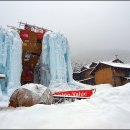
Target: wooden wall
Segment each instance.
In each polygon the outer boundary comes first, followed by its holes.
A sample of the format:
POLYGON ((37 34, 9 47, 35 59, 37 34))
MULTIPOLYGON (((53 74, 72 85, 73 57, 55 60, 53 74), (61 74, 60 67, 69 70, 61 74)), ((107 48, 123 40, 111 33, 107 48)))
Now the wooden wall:
POLYGON ((83 71, 81 71, 81 80, 94 77, 95 76, 90 75, 90 72, 93 70, 91 69, 87 69, 83 71))
POLYGON ((113 83, 112 76, 112 71, 111 67, 107 67, 109 68, 104 68, 100 70, 95 73, 95 78, 96 84, 103 84, 108 83, 112 84, 113 83))
POLYGON ((121 78, 117 76, 113 76, 113 83, 112 84, 114 87, 122 85, 122 83, 121 78))

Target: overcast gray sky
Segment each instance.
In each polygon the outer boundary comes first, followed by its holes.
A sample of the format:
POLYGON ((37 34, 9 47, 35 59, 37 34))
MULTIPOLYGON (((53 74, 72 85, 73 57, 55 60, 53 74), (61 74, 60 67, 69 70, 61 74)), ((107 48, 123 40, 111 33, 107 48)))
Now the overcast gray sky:
POLYGON ((4 26, 9 25, 18 26, 18 21, 22 21, 39 26, 42 26, 49 29, 54 31, 63 33, 67 38, 70 44, 71 56, 76 59, 84 60, 89 61, 90 59, 93 60, 97 58, 102 59, 102 55, 107 58, 109 54, 111 56, 117 53, 121 56, 120 57, 124 54, 119 52, 120 50, 127 51, 128 60, 130 55, 129 51, 130 45, 130 1, 36 1, 25 1, 27 2, 21 1, 13 1, 9 2, 9 1, 3 2, 5 1, 0 1, 0 25, 4 26), (101 54, 95 52, 102 50, 112 50, 116 52, 107 52, 105 51, 101 54))

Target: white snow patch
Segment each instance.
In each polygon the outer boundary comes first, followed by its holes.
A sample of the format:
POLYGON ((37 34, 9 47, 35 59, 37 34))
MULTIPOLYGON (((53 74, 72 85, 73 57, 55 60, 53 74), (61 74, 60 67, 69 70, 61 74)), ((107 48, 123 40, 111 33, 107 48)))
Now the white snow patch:
POLYGON ((109 65, 115 67, 124 68, 128 68, 129 69, 130 68, 130 64, 117 63, 112 62, 108 61, 109 62, 101 62, 101 63, 109 65))
POLYGON ((40 96, 44 93, 47 88, 47 87, 40 84, 39 84, 29 83, 31 84, 26 84, 20 87, 25 88, 33 92, 34 93, 39 95, 40 96))
POLYGON ((6 77, 5 74, 0 74, 0 78, 5 78, 6 77))
POLYGON ((127 84, 119 87, 112 87, 108 84, 104 85, 96 85, 95 87, 101 89, 97 89, 96 93, 92 96, 90 100, 78 100, 72 103, 63 104, 55 105, 43 105, 39 104, 31 107, 25 108, 26 107, 21 108, 5 110, 0 111, 0 129, 5 129, 9 128, 14 129, 14 128, 19 129, 32 129, 30 128, 37 129, 86 129, 130 129, 130 83, 127 84))
POLYGON ((86 89, 84 90, 88 89, 87 90, 95 88, 94 86, 90 85, 83 84, 78 82, 74 80, 72 80, 74 81, 67 84, 65 83, 61 83, 60 85, 60 83, 54 86, 50 86, 49 89, 53 92, 62 91, 66 91, 69 90, 67 91, 72 90, 82 90, 86 89))

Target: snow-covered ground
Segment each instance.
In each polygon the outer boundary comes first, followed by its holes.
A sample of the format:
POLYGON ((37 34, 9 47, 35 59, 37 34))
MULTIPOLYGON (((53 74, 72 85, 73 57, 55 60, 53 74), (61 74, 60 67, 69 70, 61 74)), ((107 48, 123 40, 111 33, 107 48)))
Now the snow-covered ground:
POLYGON ((66 129, 73 129, 71 128, 80 129, 86 129, 95 128, 99 129, 103 128, 110 129, 120 129, 125 128, 129 129, 130 127, 130 83, 127 84, 123 86, 113 88, 112 86, 108 84, 96 85, 97 90, 95 94, 90 98, 92 99, 84 100, 78 100, 74 102, 55 105, 57 104, 50 105, 46 105, 38 104, 31 107, 22 107, 18 108, 2 109, 0 112, 0 129, 13 128, 25 129, 26 128, 32 128, 36 129, 40 128, 61 129, 59 128, 66 129))

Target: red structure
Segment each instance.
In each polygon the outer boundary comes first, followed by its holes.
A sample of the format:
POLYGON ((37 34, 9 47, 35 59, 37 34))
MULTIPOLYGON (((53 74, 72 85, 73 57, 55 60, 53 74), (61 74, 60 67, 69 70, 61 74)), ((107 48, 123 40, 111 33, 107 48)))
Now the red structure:
POLYGON ((52 95, 55 97, 69 97, 80 98, 84 99, 82 98, 90 98, 88 97, 92 96, 93 93, 95 93, 95 89, 92 89, 88 90, 78 90, 64 91, 56 92, 52 95))
POLYGON ((23 69, 21 77, 21 84, 32 83, 34 82, 34 71, 36 64, 37 64, 40 57, 40 55, 42 51, 42 40, 44 35, 47 30, 48 32, 48 30, 43 28, 28 24, 20 22, 19 28, 19 32, 20 38, 21 38, 23 42, 22 51, 22 61, 23 69), (21 27, 22 25, 23 27, 23 28, 21 27))

